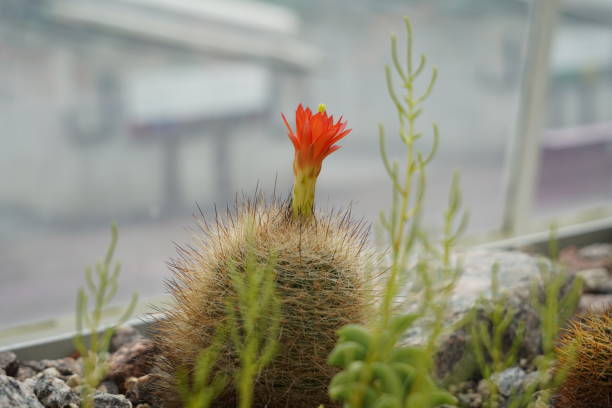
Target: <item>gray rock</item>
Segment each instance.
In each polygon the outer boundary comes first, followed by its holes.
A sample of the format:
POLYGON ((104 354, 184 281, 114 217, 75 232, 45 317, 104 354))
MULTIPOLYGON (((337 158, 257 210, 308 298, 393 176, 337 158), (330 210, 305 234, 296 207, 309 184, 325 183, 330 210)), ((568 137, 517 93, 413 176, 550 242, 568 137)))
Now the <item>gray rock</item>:
POLYGON ((75 374, 74 374, 66 379, 66 384, 73 389, 82 384, 82 379, 79 375, 75 374))
POLYGON ((59 378, 63 375, 54 367, 49 367, 40 373, 36 375, 36 378, 47 377, 59 378))
POLYGON ((520 367, 511 367, 501 372, 496 373, 491 376, 491 380, 497 387, 501 395, 508 397, 514 392, 520 389, 526 374, 520 367))
POLYGON ((39 402, 32 389, 32 388, 25 384, 19 382, 13 378, 5 375, 0 375, 0 408, 43 408, 43 405, 39 402))
POLYGON ((484 249, 476 249, 457 254, 463 265, 463 273, 458 282, 451 298, 451 304, 454 311, 459 311, 470 309, 481 295, 490 298, 491 294, 491 279, 493 267, 497 264, 498 270, 499 287, 501 291, 512 294, 517 291, 524 292, 533 278, 538 276, 542 265, 550 265, 546 258, 533 256, 522 252, 484 249))
POLYGON ((57 371, 54 367, 46 370, 42 373, 36 376, 35 380, 27 380, 30 381, 34 381, 33 389, 35 394, 43 405, 48 408, 57 408, 78 407, 80 403, 80 399, 76 393, 63 381, 53 375, 52 371, 57 371))
POLYGON ((19 361, 18 363, 17 356, 12 352, 9 351, 5 352, 0 352, 0 370, 3 370, 7 375, 15 377, 17 374, 19 366, 19 361))
MULTIPOLYGON (((510 342, 516 333, 519 319, 524 321, 526 334, 522 345, 521 356, 528 358, 538 353, 540 346, 540 336, 536 329, 539 325, 537 314, 529 306, 528 296, 531 279, 539 274, 540 263, 545 260, 520 252, 495 250, 477 249, 460 254, 463 265, 463 272, 449 301, 450 313, 447 320, 451 325, 465 318, 481 297, 489 299, 491 295, 491 275, 494 265, 498 265, 499 289, 508 294, 508 305, 516 310, 516 318, 507 331, 506 336, 510 342)), ((478 369, 470 347, 469 329, 462 327, 442 339, 436 359, 436 375, 446 383, 460 382, 472 377, 478 369)), ((477 319, 485 319, 484 311, 480 310, 477 319)))
POLYGON ((469 406, 472 408, 480 408, 484 406, 494 405, 500 408, 506 408, 506 398, 498 391, 496 392, 494 398, 491 392, 491 387, 496 385, 491 384, 491 379, 487 380, 483 379, 479 381, 479 382, 474 393, 478 397, 472 397, 472 404, 469 406))
POLYGON ((125 396, 121 395, 117 395, 101 392, 97 392, 93 398, 94 404, 94 408, 132 408, 132 404, 125 396))
POLYGON ((476 390, 478 394, 483 396, 484 397, 488 397, 490 394, 490 385, 488 381, 489 380, 483 379, 479 381, 477 385, 476 390))
POLYGON ((21 367, 26 367, 31 369, 37 373, 43 371, 43 370, 48 367, 46 365, 39 361, 33 360, 25 360, 27 361, 22 361, 20 364, 21 367))
POLYGON ((136 329, 132 327, 128 326, 119 326, 115 331, 111 339, 109 350, 112 354, 113 353, 125 345, 141 339, 143 337, 141 333, 136 329))
POLYGON ((41 364, 46 368, 52 367, 57 369, 63 376, 69 376, 73 374, 77 374, 82 375, 82 370, 81 365, 74 359, 70 357, 54 360, 41 360, 41 364))
POLYGON ((16 378, 20 381, 24 381, 29 378, 34 377, 37 373, 37 371, 36 371, 30 367, 22 366, 20 366, 17 373, 16 378))
POLYGON ((472 407, 481 407, 482 405, 483 397, 479 393, 471 392, 463 393, 458 395, 458 399, 461 405, 459 406, 472 407))
MULTIPOLYGON (((449 313, 445 321, 447 327, 457 324, 458 329, 441 338, 438 352, 435 359, 437 377, 445 384, 458 383, 474 377, 477 373, 478 368, 470 346, 470 332, 463 322, 481 297, 491 299, 491 275, 494 265, 497 264, 498 270, 499 289, 506 297, 506 305, 515 311, 514 319, 505 332, 503 340, 504 347, 508 347, 516 337, 522 323, 525 329, 519 349, 518 358, 532 359, 541 352, 540 318, 531 303, 530 290, 532 279, 539 279, 541 267, 551 265, 545 258, 532 256, 521 252, 484 249, 476 249, 459 254, 463 265, 463 273, 449 299, 449 313)), ((408 343, 420 342, 423 338, 417 326, 404 341, 408 343)), ((487 312, 481 308, 477 311, 476 318, 491 327, 487 312)), ((569 287, 570 277, 563 288, 569 287)))
POLYGON ((579 310, 582 312, 593 311, 595 312, 604 310, 608 307, 612 306, 612 294, 583 294, 580 299, 579 310))
POLYGON ((141 339, 123 346, 119 350, 112 354, 108 360, 108 367, 107 378, 114 380, 117 384, 122 384, 126 378, 133 377, 140 377, 149 373, 153 362, 153 358, 156 354, 155 344, 150 339, 141 339))
POLYGON ((586 292, 590 293, 594 293, 607 294, 612 293, 612 278, 609 274, 606 268, 590 268, 592 269, 581 270, 575 274, 584 280, 584 288, 586 292))
POLYGON ((551 402, 551 394, 552 394, 550 390, 541 390, 534 393, 531 399, 533 402, 533 408, 552 408, 553 406, 551 402))
POLYGON ((528 373, 523 380, 523 384, 521 385, 522 389, 526 391, 533 390, 537 389, 538 385, 542 382, 542 379, 539 371, 533 371, 529 373, 528 373))
POLYGON ((98 387, 99 391, 111 394, 119 394, 119 388, 115 382, 108 380, 106 380, 101 383, 98 387))
POLYGON ((599 260, 607 258, 612 257, 612 244, 599 243, 597 244, 592 244, 584 247, 578 250, 578 255, 583 258, 590 260, 599 260))

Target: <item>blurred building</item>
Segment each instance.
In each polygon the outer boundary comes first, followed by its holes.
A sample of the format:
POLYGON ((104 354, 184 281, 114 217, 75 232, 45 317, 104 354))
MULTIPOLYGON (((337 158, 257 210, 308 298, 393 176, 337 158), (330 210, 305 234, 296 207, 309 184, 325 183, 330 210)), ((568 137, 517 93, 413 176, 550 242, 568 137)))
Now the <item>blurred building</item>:
POLYGON ((280 92, 301 87, 304 75, 314 68, 319 56, 317 50, 296 38, 300 22, 296 14, 282 7, 253 2, 181 0, 20 0, 0 2, 0 119, 3 125, 1 173, 19 171, 19 182, 5 180, 0 189, 0 212, 13 208, 11 215, 54 220, 102 216, 153 215, 192 205, 195 200, 224 202, 234 193, 231 178, 232 157, 228 152, 232 134, 239 126, 266 127, 270 112, 279 113, 280 92), (197 183, 190 183, 189 163, 194 160, 205 161, 213 187, 206 197, 197 183), (188 152, 205 139, 211 153, 198 159, 188 152))
MULTIPOLYGON (((441 137, 440 151, 429 167, 423 225, 434 231, 441 223, 453 170, 461 171, 464 204, 472 213, 468 234, 500 230, 508 197, 505 176, 509 143, 517 139, 526 78, 533 61, 525 60, 527 46, 540 47, 528 40, 534 0, 0 0, 0 298, 12 306, 0 309, 0 328, 69 312, 85 266, 97 260, 108 242, 108 226, 113 219, 119 221, 120 237, 117 256, 125 265, 119 299, 127 299, 134 289, 146 297, 162 294, 167 260, 174 255, 173 241, 187 243, 196 201, 205 211, 216 204, 222 207, 238 193, 260 187, 268 193, 288 194, 292 183, 292 149, 279 113, 291 117, 296 105, 326 103, 331 114, 343 115, 352 131, 332 160, 326 161, 317 186, 317 205, 322 209, 352 206, 352 214, 375 223, 380 211, 389 207, 390 185, 378 152, 378 123, 385 125, 389 156, 402 162, 405 152, 398 133, 397 114, 388 96, 383 65, 391 63, 389 37, 396 33, 400 55, 405 48, 404 16, 410 16, 414 29, 414 52, 427 54, 428 63, 418 87, 426 87, 432 67, 438 67, 438 81, 418 125, 423 135, 417 148, 428 152, 431 141, 431 122, 437 122, 441 137)), ((565 0, 545 3, 558 6, 558 25, 541 25, 552 38, 551 58, 537 67, 550 84, 537 113, 547 129, 531 134, 531 152, 536 151, 540 164, 517 181, 535 186, 525 197, 530 209, 520 214, 533 229, 562 210, 577 212, 579 207, 603 202, 610 212, 612 160, 612 3, 608 0, 565 0)), ((523 167, 523 157, 516 155, 513 170, 523 167)))

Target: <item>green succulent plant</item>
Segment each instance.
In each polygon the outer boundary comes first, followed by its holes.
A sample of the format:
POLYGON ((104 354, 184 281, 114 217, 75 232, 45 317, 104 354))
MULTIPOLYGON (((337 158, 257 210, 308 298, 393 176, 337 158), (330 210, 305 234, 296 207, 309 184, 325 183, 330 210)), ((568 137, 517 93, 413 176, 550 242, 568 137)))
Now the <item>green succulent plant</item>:
POLYGON ((354 395, 359 394, 363 396, 358 406, 365 408, 432 408, 444 404, 455 404, 456 400, 451 394, 437 387, 428 372, 426 350, 421 347, 402 346, 399 342, 402 336, 419 316, 418 314, 407 314, 392 319, 381 337, 382 341, 374 342, 372 330, 360 325, 348 325, 338 330, 339 340, 328 360, 329 364, 343 369, 331 381, 329 391, 331 398, 338 401, 342 401, 345 407, 354 407, 352 400, 354 395), (368 379, 364 384, 363 377, 368 379))

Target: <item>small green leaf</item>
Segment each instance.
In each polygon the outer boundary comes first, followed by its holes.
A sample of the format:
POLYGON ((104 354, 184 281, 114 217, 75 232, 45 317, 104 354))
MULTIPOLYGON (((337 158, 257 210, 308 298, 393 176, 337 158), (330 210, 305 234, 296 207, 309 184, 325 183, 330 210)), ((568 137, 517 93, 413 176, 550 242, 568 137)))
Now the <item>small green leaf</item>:
POLYGON ((332 366, 343 368, 347 366, 355 360, 362 360, 366 354, 365 348, 359 343, 352 341, 346 341, 337 344, 328 358, 328 363, 332 366))

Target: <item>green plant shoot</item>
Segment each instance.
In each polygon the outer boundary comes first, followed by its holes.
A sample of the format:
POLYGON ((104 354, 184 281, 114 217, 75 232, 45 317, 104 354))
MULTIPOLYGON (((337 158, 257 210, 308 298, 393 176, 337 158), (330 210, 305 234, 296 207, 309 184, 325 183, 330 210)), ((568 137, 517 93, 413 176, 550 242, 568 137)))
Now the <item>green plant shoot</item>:
POLYGON ((177 373, 177 388, 185 408, 209 408, 214 400, 226 387, 229 382, 228 375, 221 373, 214 373, 214 368, 218 360, 220 351, 224 346, 227 339, 227 327, 221 326, 216 331, 212 344, 200 352, 195 365, 192 377, 185 367, 179 369, 177 373))
POLYGON ((111 227, 111 241, 103 261, 96 263, 94 273, 91 266, 85 269, 86 287, 81 287, 78 292, 76 308, 76 333, 73 342, 83 361, 83 374, 84 382, 82 390, 83 405, 88 408, 93 406, 92 396, 95 389, 106 374, 106 362, 110 341, 115 327, 127 321, 134 311, 138 298, 137 294, 133 294, 128 306, 115 324, 102 329, 102 320, 118 289, 118 280, 121 267, 120 263, 113 264, 113 258, 118 238, 117 226, 114 222, 111 227), (85 331, 89 336, 85 337, 85 331))
MULTIPOLYGON (((538 368, 539 376, 521 396, 516 396, 508 407, 513 408, 528 406, 529 398, 539 389, 543 390, 543 399, 550 401, 555 390, 560 386, 572 364, 571 357, 568 361, 566 367, 555 371, 551 376, 551 369, 555 362, 554 348, 562 328, 576 310, 582 290, 583 283, 581 279, 575 278, 568 280, 567 274, 558 261, 558 244, 556 227, 553 223, 550 228, 549 241, 549 252, 550 262, 544 262, 540 264, 540 283, 534 279, 531 288, 531 302, 539 317, 541 326, 541 332, 542 354, 536 358, 535 364, 538 368)), ((568 346, 568 355, 576 354, 570 351, 578 344, 568 346)))
POLYGON ((496 264, 492 268, 491 289, 491 299, 481 297, 468 316, 471 348, 481 373, 489 388, 489 399, 485 403, 486 408, 497 408, 499 391, 495 382, 491 380, 491 375, 504 370, 516 364, 519 349, 524 337, 525 326, 524 321, 520 320, 510 347, 504 347, 504 338, 516 315, 516 310, 508 304, 508 299, 507 295, 500 293, 498 275, 500 265, 496 264), (484 318, 479 317, 482 312, 484 318))
MULTIPOLYGON (((274 267, 275 261, 273 256, 268 256, 264 261, 258 260, 252 245, 248 245, 245 265, 230 265, 230 271, 232 286, 237 296, 235 301, 227 300, 225 306, 225 320, 217 327, 211 344, 200 352, 191 374, 184 366, 177 371, 177 387, 185 408, 209 408, 216 397, 226 390, 229 382, 233 379, 237 391, 239 408, 251 408, 253 401, 253 394, 256 377, 262 369, 272 361, 277 351, 280 322, 280 303, 275 293, 276 277, 274 267), (232 346, 239 360, 238 370, 234 373, 223 371, 219 361, 223 349, 232 346)), ((248 241, 252 243, 252 231, 247 231, 248 241)))
POLYGON ((453 180, 448 208, 445 214, 444 231, 440 250, 428 241, 420 225, 426 181, 425 169, 437 150, 439 135, 437 126, 433 123, 433 138, 431 150, 425 155, 416 149, 416 142, 424 136, 417 128, 417 121, 423 110, 422 104, 431 94, 437 75, 436 68, 432 70, 430 80, 422 93, 417 93, 416 84, 426 65, 426 56, 421 56, 417 66, 412 65, 412 26, 406 17, 407 45, 405 64, 399 61, 396 37, 392 36, 391 47, 393 65, 405 94, 400 97, 395 91, 391 67, 384 67, 389 94, 396 107, 400 124, 400 138, 406 149, 403 169, 387 155, 384 128, 381 124, 379 130, 380 150, 384 166, 392 182, 392 198, 390 211, 381 213, 380 220, 390 246, 389 263, 378 320, 370 328, 354 325, 346 326, 339 330, 339 341, 329 357, 329 363, 343 369, 331 382, 330 393, 332 399, 343 401, 345 407, 355 408, 368 407, 400 407, 405 408, 428 407, 456 403, 454 397, 437 387, 430 375, 433 354, 447 308, 447 296, 453 288, 462 269, 451 260, 452 249, 467 222, 466 214, 458 224, 456 218, 460 211, 461 199, 457 175, 453 180), (424 347, 406 347, 401 345, 401 336, 418 320, 430 314, 425 324, 429 329, 428 341, 424 347), (408 281, 412 289, 420 288, 420 306, 414 314, 397 313, 398 303, 408 281), (424 255, 414 263, 416 248, 421 248, 424 255))
MULTIPOLYGON (((541 262, 539 280, 533 279, 531 289, 531 303, 540 320, 540 333, 543 353, 536 358, 535 363, 539 373, 538 378, 528 384, 525 389, 515 391, 507 401, 508 408, 523 408, 531 406, 535 392, 541 390, 541 399, 549 400, 566 375, 566 369, 557 370, 551 376, 551 369, 555 363, 554 347, 562 327, 574 311, 582 290, 582 282, 576 278, 566 287, 568 279, 558 262, 558 244, 556 238, 556 229, 552 225, 549 238, 550 262, 541 262)), ((483 376, 489 385, 490 393, 487 407, 497 407, 499 391, 490 378, 492 374, 516 364, 517 347, 522 339, 524 324, 520 321, 519 332, 509 350, 503 350, 500 336, 506 329, 514 317, 515 311, 508 307, 503 297, 499 297, 497 274, 497 265, 493 271, 492 286, 493 298, 485 304, 479 305, 490 313, 491 333, 484 322, 476 323, 474 318, 476 310, 471 313, 472 320, 471 333, 473 350, 483 376)))
POLYGON ((226 306, 230 338, 238 354, 240 365, 235 381, 239 400, 239 408, 248 408, 252 405, 254 385, 257 376, 262 369, 271 362, 277 351, 280 323, 280 303, 275 293, 276 275, 274 268, 274 257, 269 255, 265 262, 258 261, 253 249, 249 247, 243 272, 233 266, 230 271, 233 285, 237 295, 237 302, 227 301, 226 306))

